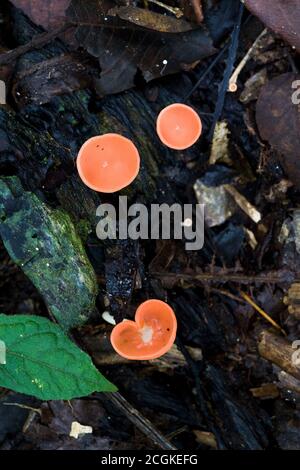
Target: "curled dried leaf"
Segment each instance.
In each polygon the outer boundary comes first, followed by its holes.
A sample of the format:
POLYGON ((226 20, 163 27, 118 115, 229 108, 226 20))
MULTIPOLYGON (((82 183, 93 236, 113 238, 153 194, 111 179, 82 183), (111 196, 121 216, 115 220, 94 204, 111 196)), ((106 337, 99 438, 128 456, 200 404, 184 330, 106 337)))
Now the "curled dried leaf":
POLYGON ((70 0, 11 0, 14 5, 19 8, 35 23, 42 26, 47 30, 58 26, 63 24, 66 18, 65 16, 65 12, 70 3, 70 0))
POLYGON ((177 19, 173 17, 153 12, 153 11, 146 9, 139 8, 134 6, 124 6, 120 7, 115 7, 109 10, 108 14, 112 16, 116 16, 122 19, 139 26, 152 30, 164 33, 175 33, 186 32, 196 28, 195 26, 183 19, 177 19))
POLYGON ((101 96, 126 90, 134 86, 136 74, 139 70, 147 82, 160 77, 178 72, 183 69, 196 65, 201 59, 210 55, 215 52, 211 39, 202 26, 195 29, 189 25, 189 30, 184 32, 170 32, 170 21, 182 25, 181 20, 170 18, 162 20, 162 15, 158 15, 160 19, 160 25, 156 24, 156 29, 149 29, 154 27, 152 13, 145 13, 141 14, 140 9, 126 10, 134 7, 126 7, 113 10, 123 17, 111 15, 111 8, 115 5, 109 0, 105 2, 98 0, 72 0, 67 13, 69 20, 77 25, 76 37, 78 44, 99 60, 101 71, 100 77, 96 82, 96 89, 101 96), (129 15, 127 11, 138 11, 140 16, 129 15))
POLYGON ((245 4, 252 13, 260 18, 263 23, 286 40, 291 46, 300 51, 300 15, 299 0, 245 0, 245 4))
POLYGON ((278 152, 280 161, 290 180, 298 187, 300 187, 300 161, 299 157, 300 139, 299 128, 300 130, 300 109, 296 86, 298 82, 300 86, 300 75, 293 73, 287 73, 279 76, 269 82, 264 86, 257 102, 256 111, 256 120, 261 137, 265 140, 278 152))

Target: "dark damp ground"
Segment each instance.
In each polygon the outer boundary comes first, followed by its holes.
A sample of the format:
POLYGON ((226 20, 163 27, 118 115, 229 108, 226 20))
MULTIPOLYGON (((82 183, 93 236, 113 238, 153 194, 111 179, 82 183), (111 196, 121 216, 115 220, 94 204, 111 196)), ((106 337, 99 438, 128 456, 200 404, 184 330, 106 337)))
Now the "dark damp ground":
MULTIPOLYGON (((60 208, 69 214, 83 242, 97 278, 98 288, 95 311, 86 327, 73 331, 73 339, 91 355, 96 365, 119 389, 120 394, 161 433, 164 439, 179 449, 300 449, 300 376, 290 375, 284 360, 278 365, 263 358, 259 344, 263 330, 277 331, 241 296, 245 292, 285 330, 287 347, 300 337, 298 320, 284 301, 288 291, 297 278, 299 258, 295 242, 298 234, 282 235, 282 227, 293 224, 292 212, 299 204, 299 191, 289 183, 278 155, 260 139, 255 120, 256 90, 248 86, 248 98, 241 101, 240 96, 250 76, 259 73, 270 78, 296 69, 298 64, 296 53, 270 32, 260 51, 248 61, 238 80, 238 93, 227 94, 221 85, 228 62, 234 53, 237 65, 264 28, 261 22, 245 13, 241 23, 241 31, 236 52, 230 45, 232 28, 239 22, 236 2, 221 2, 222 8, 209 8, 205 22, 217 50, 229 42, 229 49, 205 76, 187 101, 199 111, 203 121, 203 139, 187 152, 175 152, 162 147, 155 133, 154 122, 158 111, 169 102, 184 101, 217 55, 206 58, 192 70, 146 84, 141 74, 135 76, 136 87, 125 92, 100 98, 84 76, 77 79, 81 89, 55 96, 43 73, 34 73, 34 64, 44 63, 44 74, 49 74, 47 61, 69 52, 68 47, 58 40, 22 55, 16 62, 0 67, 1 75, 9 82, 7 106, 0 106, 0 170, 2 176, 17 176, 25 190, 33 192, 53 209, 60 208), (125 193, 131 202, 156 203, 197 203, 192 185, 198 180, 211 190, 223 184, 233 185, 261 214, 261 222, 256 223, 234 203, 234 214, 213 227, 206 227, 204 248, 198 252, 186 251, 181 241, 127 241, 101 242, 95 235, 95 210, 100 202, 117 203, 117 196, 103 197, 85 188, 76 175, 74 160, 81 145, 90 136, 108 131, 120 132, 135 140, 143 157, 140 176, 125 193), (137 304, 150 297, 160 298, 169 302, 176 312, 179 327, 175 350, 171 358, 150 363, 124 361, 113 353, 107 340, 111 327, 102 318, 101 313, 108 309, 117 321, 133 317, 137 304), (227 121, 229 142, 226 156, 210 165, 211 135, 219 120, 227 121), (46 91, 41 105, 34 98, 42 85, 46 91)), ((156 445, 151 426, 140 430, 132 420, 132 409, 121 410, 119 404, 100 394, 67 402, 45 402, 0 388, 0 449, 155 449, 156 445), (72 421, 92 426, 94 432, 77 440, 69 437, 72 421)), ((9 256, 2 243, 0 249, 0 313, 48 315, 43 288, 30 280, 9 256)), ((27 43, 41 30, 5 1, 0 6, 1 24, 0 45, 4 51, 27 43)), ((97 74, 98 62, 89 58, 86 68, 92 76, 97 74)), ((14 229, 19 244, 31 217, 23 220, 23 230, 14 229)), ((224 201, 212 206, 212 218, 218 218, 224 201)), ((64 74, 59 79, 63 92, 64 74)), ((19 202, 13 198, 12 209, 19 202)))

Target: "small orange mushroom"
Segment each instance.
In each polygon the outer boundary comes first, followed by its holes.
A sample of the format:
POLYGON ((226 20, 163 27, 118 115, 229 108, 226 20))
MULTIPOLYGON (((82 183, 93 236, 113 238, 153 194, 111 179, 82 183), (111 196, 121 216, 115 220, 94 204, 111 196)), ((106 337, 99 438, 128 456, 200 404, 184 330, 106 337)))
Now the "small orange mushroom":
POLYGON ((109 133, 91 138, 84 143, 79 152, 77 159, 77 167, 79 175, 83 182, 90 188, 96 191, 107 193, 111 193, 116 192, 126 187, 135 179, 139 172, 140 164, 140 158, 139 153, 132 141, 118 134, 109 133))
POLYGON ((164 108, 160 113, 157 119, 157 132, 160 139, 166 146, 176 150, 183 150, 192 146, 200 137, 202 130, 202 123, 200 117, 191 107, 181 103, 174 103, 164 108))
POLYGON ((160 300, 154 299, 150 299, 139 306, 136 312, 135 321, 126 320, 116 325, 113 330, 110 338, 113 347, 118 354, 126 359, 135 360, 148 360, 158 358, 167 352, 172 346, 176 338, 177 322, 175 314, 172 308, 166 303, 160 300))

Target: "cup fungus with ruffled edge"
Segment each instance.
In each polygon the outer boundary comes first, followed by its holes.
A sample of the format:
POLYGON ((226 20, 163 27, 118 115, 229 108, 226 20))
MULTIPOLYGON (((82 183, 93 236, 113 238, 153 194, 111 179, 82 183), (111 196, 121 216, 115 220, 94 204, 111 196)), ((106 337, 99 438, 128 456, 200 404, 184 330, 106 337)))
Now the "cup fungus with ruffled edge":
POLYGON ((84 143, 79 152, 77 159, 77 167, 79 175, 83 182, 90 188, 98 192, 109 193, 117 192, 132 183, 138 174, 140 167, 140 158, 139 153, 132 141, 118 134, 111 133, 91 138, 84 143))
POLYGON ((113 347, 118 354, 126 359, 135 360, 149 360, 157 358, 169 351, 175 341, 177 328, 177 322, 175 314, 172 308, 165 302, 155 299, 150 299, 139 306, 136 312, 135 321, 126 320, 116 325, 111 334, 111 342, 113 347))
POLYGON ((192 146, 200 137, 202 130, 202 123, 200 117, 191 107, 181 103, 174 103, 164 108, 160 113, 157 119, 157 132, 160 139, 167 147, 177 150, 183 150, 192 146))

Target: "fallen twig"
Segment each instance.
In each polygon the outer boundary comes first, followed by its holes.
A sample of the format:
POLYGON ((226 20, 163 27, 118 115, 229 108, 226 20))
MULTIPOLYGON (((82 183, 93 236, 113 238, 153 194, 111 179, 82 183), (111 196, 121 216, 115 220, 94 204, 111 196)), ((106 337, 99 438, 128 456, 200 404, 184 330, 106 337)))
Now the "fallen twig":
POLYGON ((139 411, 132 406, 118 391, 114 393, 104 393, 95 395, 98 400, 103 401, 104 398, 109 401, 114 405, 144 434, 158 447, 164 450, 176 450, 176 448, 155 428, 149 420, 139 413, 139 411))
POLYGON ((239 76, 239 75, 251 57, 253 53, 257 48, 259 45, 262 38, 264 37, 268 30, 264 29, 261 34, 260 34, 247 52, 243 59, 241 61, 236 68, 229 81, 228 90, 229 91, 234 93, 237 89, 237 80, 239 76))
POLYGON ((244 6, 241 2, 239 10, 237 21, 232 34, 227 63, 226 68, 221 86, 219 91, 218 98, 214 114, 213 121, 210 131, 209 136, 210 141, 214 134, 215 127, 222 113, 225 101, 225 98, 228 87, 229 80, 232 73, 237 54, 242 18, 244 10, 244 6))
POLYGON ((278 273, 272 272, 264 274, 256 275, 233 274, 213 273, 215 274, 203 273, 188 274, 165 272, 152 272, 151 275, 153 277, 169 283, 173 282, 177 284, 183 281, 187 282, 214 283, 225 283, 229 282, 245 284, 258 283, 267 283, 271 284, 282 283, 291 283, 296 280, 296 275, 289 271, 282 271, 278 273))
POLYGON ((293 358, 295 351, 290 343, 285 339, 265 329, 261 334, 258 345, 258 349, 261 356, 275 364, 283 370, 299 380, 300 378, 300 368, 293 364, 293 358))
POLYGON ((199 24, 201 24, 202 23, 204 18, 203 13, 202 0, 191 0, 191 4, 193 8, 194 13, 196 18, 196 22, 199 24))
POLYGON ((238 206, 256 223, 260 222, 261 218, 261 214, 260 213, 243 195, 238 192, 234 186, 228 184, 224 184, 226 185, 223 185, 224 189, 231 195, 238 206))
POLYGON ((286 336, 287 335, 285 331, 279 325, 260 307, 246 294, 247 293, 242 292, 240 294, 243 299, 249 304, 274 327, 286 336))
POLYGON ((209 288, 209 291, 212 292, 219 294, 220 294, 227 297, 232 299, 239 303, 244 304, 244 300, 228 291, 224 289, 213 288, 209 288))
POLYGON ((157 0, 148 0, 148 2, 155 4, 166 10, 170 12, 176 16, 176 18, 181 18, 183 15, 183 13, 181 9, 177 7, 173 7, 162 2, 157 0))
POLYGON ((211 71, 214 67, 219 61, 227 50, 229 46, 228 42, 221 50, 214 59, 211 63, 206 69, 205 71, 200 77, 196 83, 190 91, 185 97, 183 101, 184 102, 186 102, 194 92, 200 85, 202 82, 211 71))
POLYGON ((60 27, 52 31, 39 34, 33 37, 31 41, 10 51, 0 55, 0 66, 8 64, 14 61, 24 54, 32 50, 41 48, 74 26, 70 24, 65 25, 60 27))
POLYGON ((28 410, 38 414, 41 416, 42 414, 41 409, 35 408, 25 405, 21 403, 13 402, 4 402, 3 405, 6 406, 13 406, 28 410))

